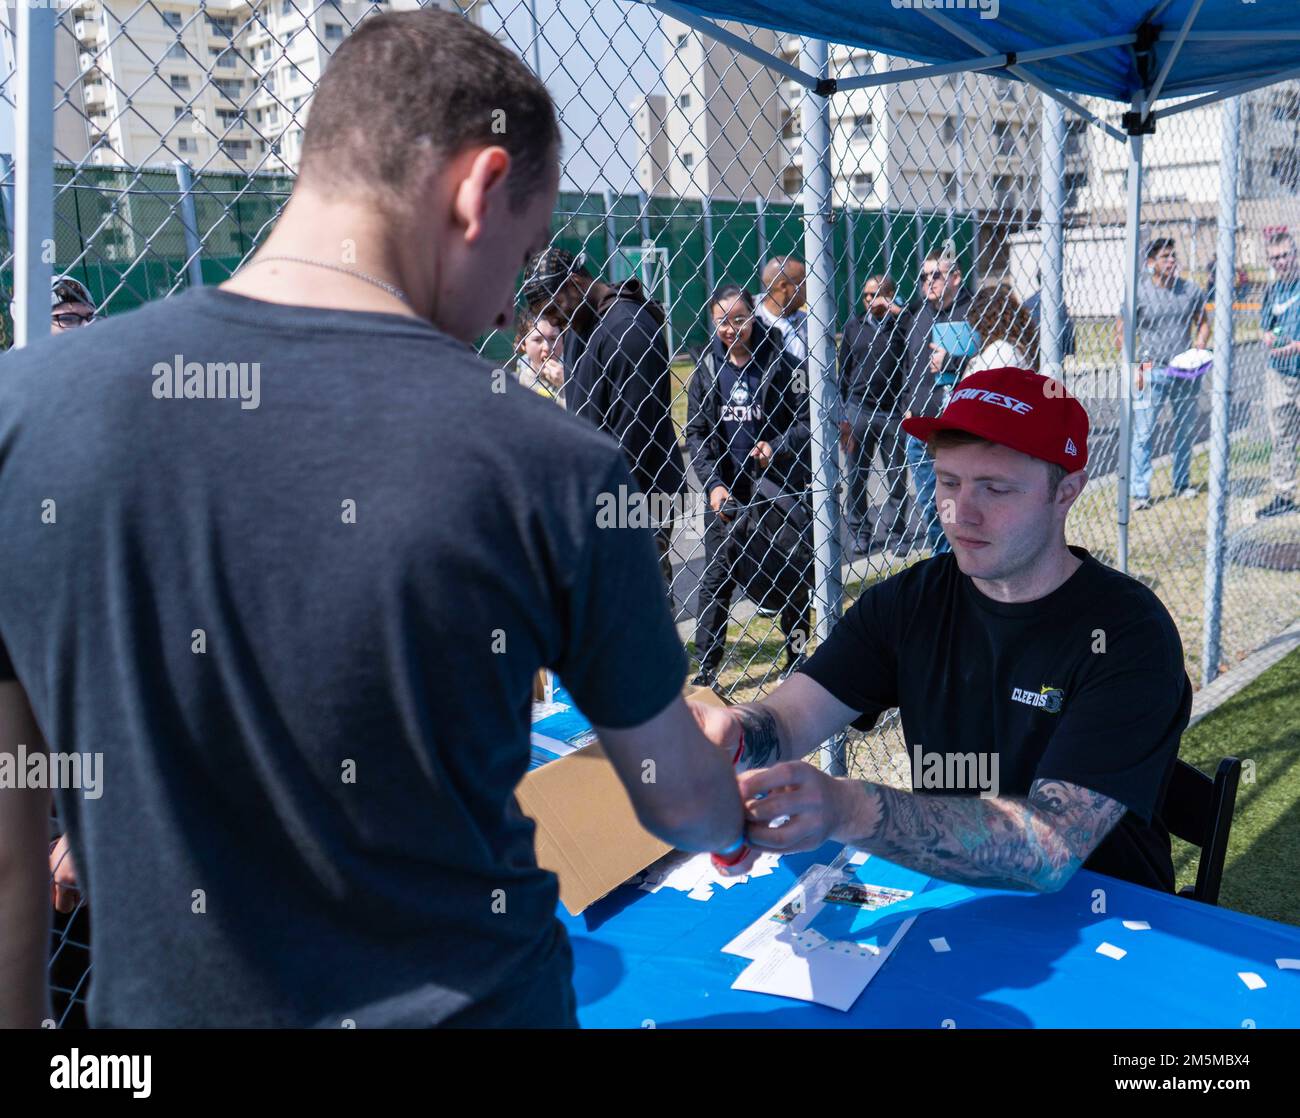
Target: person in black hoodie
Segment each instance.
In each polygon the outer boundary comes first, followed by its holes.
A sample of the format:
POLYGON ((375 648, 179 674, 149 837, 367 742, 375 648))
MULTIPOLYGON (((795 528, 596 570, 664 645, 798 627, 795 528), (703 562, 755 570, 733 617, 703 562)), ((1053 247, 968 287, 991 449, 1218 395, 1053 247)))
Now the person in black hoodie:
POLYGON ((863 314, 853 317, 844 328, 839 353, 839 387, 846 414, 841 432, 850 436, 847 447, 848 521, 854 540, 854 554, 867 555, 876 536, 884 536, 885 547, 900 545, 906 533, 907 468, 898 406, 902 390, 905 355, 906 329, 894 300, 895 285, 887 275, 872 275, 863 286, 863 314), (888 484, 888 497, 874 525, 870 521, 868 485, 869 469, 879 446, 888 484))
MULTIPOLYGON (((773 331, 756 318, 752 295, 736 284, 722 286, 709 302, 714 334, 689 383, 686 445, 707 500, 705 512, 705 568, 700 582, 695 651, 701 669, 691 682, 696 686, 713 686, 724 654, 730 604, 735 591, 735 543, 728 530, 737 508, 751 498, 754 477, 761 472, 788 493, 802 493, 809 485, 807 400, 794 389, 796 366, 773 331)), ((807 586, 801 586, 780 610, 780 626, 786 638, 786 671, 798 662, 809 631, 807 586)))
MULTIPOLYGON (((614 286, 592 277, 579 257, 554 247, 539 254, 529 266, 522 293, 529 310, 565 330, 566 367, 565 401, 568 409, 610 435, 619 443, 643 495, 676 497, 685 487, 685 467, 671 416, 672 386, 663 307, 646 296, 636 278, 614 286)), ((656 523, 655 534, 666 583, 672 584, 672 569, 669 554, 673 522, 670 514, 656 523)), ((674 501, 650 500, 650 510, 672 509, 674 501)))

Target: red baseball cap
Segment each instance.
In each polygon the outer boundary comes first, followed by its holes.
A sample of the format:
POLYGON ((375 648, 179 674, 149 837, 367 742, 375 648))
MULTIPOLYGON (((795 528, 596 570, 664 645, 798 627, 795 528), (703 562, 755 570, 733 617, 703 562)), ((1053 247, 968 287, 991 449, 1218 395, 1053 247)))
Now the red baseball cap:
POLYGON ((974 373, 962 379, 956 386, 943 413, 937 417, 914 417, 901 421, 905 432, 925 442, 940 430, 960 430, 1060 466, 1071 472, 1083 468, 1088 461, 1087 438, 1090 425, 1086 410, 1061 382, 1023 368, 1005 367, 974 373))

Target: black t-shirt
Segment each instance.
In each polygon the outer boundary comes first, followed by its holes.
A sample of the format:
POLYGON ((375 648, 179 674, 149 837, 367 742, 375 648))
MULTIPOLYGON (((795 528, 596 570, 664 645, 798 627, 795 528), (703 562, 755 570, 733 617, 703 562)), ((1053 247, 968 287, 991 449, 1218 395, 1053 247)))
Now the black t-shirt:
POLYGON ((801 670, 863 716, 853 725, 869 729, 886 709, 899 708, 916 791, 926 791, 916 769, 917 755, 997 754, 1001 795, 1024 796, 1040 777, 1067 781, 1116 799, 1129 810, 1087 861, 1086 868, 1170 892, 1174 883, 1168 832, 1157 816, 1190 712, 1192 693, 1178 632, 1161 601, 1141 583, 1096 561, 1084 548, 1070 547, 1084 563, 1054 592, 1031 602, 1000 603, 979 592, 950 553, 923 561, 869 588, 848 611, 801 670))
POLYGON ((729 453, 740 474, 746 470, 750 453, 755 445, 763 417, 762 402, 759 398, 759 390, 762 380, 762 370, 752 358, 742 369, 728 360, 723 361, 719 369, 719 387, 722 401, 720 420, 729 453))
POLYGON ((516 983, 567 978, 570 966, 553 875, 536 867, 532 825, 512 795, 528 767, 531 682, 538 666, 552 666, 594 723, 618 727, 643 723, 678 695, 687 666, 664 596, 653 538, 642 528, 596 528, 598 497, 633 485, 619 448, 426 323, 402 316, 274 305, 206 287, 0 357, 0 668, 21 680, 52 750, 103 753, 102 796, 57 796, 95 919, 91 1022, 101 1026, 431 1025, 516 983), (209 388, 212 363, 245 363, 244 398, 157 398, 177 362, 196 391, 209 388))

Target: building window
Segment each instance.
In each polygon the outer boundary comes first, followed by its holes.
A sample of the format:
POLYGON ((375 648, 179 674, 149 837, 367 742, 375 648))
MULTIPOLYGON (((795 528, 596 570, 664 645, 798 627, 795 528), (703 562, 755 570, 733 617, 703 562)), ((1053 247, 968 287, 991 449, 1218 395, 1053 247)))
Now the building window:
POLYGON ((873 115, 869 113, 854 115, 850 139, 857 141, 870 141, 872 137, 874 128, 873 115))
POLYGON ((166 56, 167 58, 178 59, 185 59, 189 57, 185 47, 181 42, 177 41, 171 45, 166 56))
POLYGON ((676 39, 676 50, 680 51, 685 48, 689 41, 689 33, 685 34, 679 34, 676 39))
POLYGON ((293 0, 282 0, 281 7, 281 16, 289 16, 295 9, 293 0))
POLYGON ((173 74, 169 79, 171 88, 175 91, 186 92, 190 91, 190 78, 186 75, 179 75, 173 74))
POLYGON ((188 137, 180 137, 176 140, 178 153, 195 153, 198 149, 198 144, 196 139, 188 137))
POLYGON ((1016 152, 1016 138, 1009 122, 1005 121, 995 121, 993 127, 993 133, 996 145, 996 154, 1000 156, 1013 156, 1016 152))
POLYGON ((223 50, 212 48, 209 55, 216 60, 216 67, 226 69, 236 68, 237 55, 233 52, 229 50, 223 50))
POLYGON ((944 143, 951 143, 955 141, 957 132, 956 117, 950 114, 944 117, 942 125, 942 139, 944 143))
POLYGON ((845 76, 865 76, 871 74, 873 70, 873 55, 869 52, 861 52, 854 54, 847 59, 844 65, 845 76))
POLYGON ((941 180, 943 187, 944 197, 947 202, 952 203, 957 201, 957 179, 955 173, 951 172, 944 172, 941 176, 941 180))
POLYGON ((342 25, 326 23, 324 27, 325 35, 326 42, 341 42, 344 36, 344 30, 342 25))
POLYGON ((182 25, 183 17, 182 13, 171 11, 164 11, 160 13, 166 26, 173 29, 180 29, 182 25))
POLYGON ((854 194, 860 197, 870 194, 873 189, 874 177, 872 173, 866 172, 859 172, 852 175, 852 190, 854 194))
POLYGON ((688 93, 684 93, 679 96, 678 101, 679 107, 682 109, 687 109, 691 107, 692 103, 692 96, 688 93))
POLYGON ((994 81, 994 86, 997 96, 1002 99, 1011 99, 1014 95, 1014 83, 1012 79, 1004 77, 997 77, 994 81))
POLYGON ((688 170, 692 170, 694 163, 694 153, 687 152, 682 154, 682 158, 683 166, 688 170))

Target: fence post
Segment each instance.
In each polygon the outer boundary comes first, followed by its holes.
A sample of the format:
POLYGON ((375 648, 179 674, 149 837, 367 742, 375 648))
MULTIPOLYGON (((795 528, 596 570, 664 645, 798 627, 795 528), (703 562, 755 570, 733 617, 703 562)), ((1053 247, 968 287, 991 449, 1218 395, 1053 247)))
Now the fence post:
POLYGON ((53 141, 54 35, 58 11, 53 7, 21 2, 17 7, 18 73, 15 145, 16 180, 15 185, 14 297, 13 316, 16 348, 50 333, 49 298, 53 254, 45 251, 47 244, 52 248, 54 198, 53 141))
MULTIPOLYGON (((832 204, 828 97, 808 91, 802 101, 802 159, 804 175, 802 198, 805 226, 808 315, 808 391, 810 396, 813 468, 816 634, 823 641, 842 612, 841 548, 839 514, 840 475, 838 427, 839 397, 835 374, 835 274, 830 216, 832 204)), ((825 41, 804 38, 801 50, 801 70, 824 78, 828 71, 828 47, 825 41)), ((836 777, 847 773, 842 737, 823 744, 821 757, 825 770, 836 777)))
POLYGON ((855 211, 853 205, 846 205, 841 212, 845 223, 845 240, 847 260, 848 296, 848 304, 851 315, 857 301, 859 292, 855 242, 855 211))
POLYGON ((198 232, 196 212, 193 196, 193 181, 191 169, 185 161, 179 160, 174 163, 178 183, 180 216, 184 233, 187 261, 187 270, 190 286, 203 286, 203 280, 200 255, 202 247, 198 232))
POLYGON ((884 261, 884 272, 898 283, 902 282, 895 274, 893 264, 893 251, 891 217, 889 209, 886 205, 881 211, 882 219, 882 242, 884 261))
POLYGON ((755 198, 756 218, 756 225, 758 241, 758 266, 760 273, 767 259, 766 212, 766 198, 759 196, 755 198))
POLYGON ((10 252, 14 251, 15 225, 14 196, 14 162, 10 153, 0 152, 0 188, 3 192, 4 219, 10 252))
POLYGON ((604 213, 604 220, 606 243, 606 264, 605 273, 607 277, 612 277, 613 273, 612 267, 617 250, 618 242, 613 208, 614 204, 612 192, 607 188, 602 190, 602 205, 604 213))
POLYGON ((1043 93, 1040 97, 1042 109, 1040 194, 1040 326, 1039 335, 1041 351, 1040 371, 1063 380, 1061 344, 1065 313, 1063 297, 1063 240, 1065 123, 1063 106, 1043 93))
MULTIPOLYGON (((1127 194, 1125 240, 1125 292, 1123 312, 1123 335, 1120 374, 1120 436, 1116 469, 1117 487, 1117 567, 1124 573, 1128 573, 1128 532, 1130 509, 1129 497, 1132 444, 1132 381, 1135 365, 1137 288, 1140 272, 1140 259, 1143 156, 1143 135, 1129 135, 1127 151, 1127 194)), ((1141 96, 1133 98, 1132 109, 1135 115, 1145 107, 1141 96)))
POLYGON ((638 201, 640 230, 643 244, 654 240, 651 231, 649 211, 649 198, 645 190, 640 190, 637 195, 638 201))
POLYGON ((716 289, 714 255, 713 231, 711 201, 709 195, 705 194, 702 199, 702 225, 705 244, 705 254, 704 259, 707 294, 705 298, 711 298, 713 293, 716 289))
POLYGON ((1217 677, 1221 651, 1221 619, 1223 580, 1223 555, 1229 474, 1229 426, 1233 363, 1233 294, 1235 278, 1238 168, 1240 144, 1240 98, 1234 97, 1223 101, 1219 203, 1215 276, 1211 279, 1215 304, 1214 321, 1214 344, 1209 477, 1204 588, 1204 623, 1201 683, 1207 684, 1217 677))

